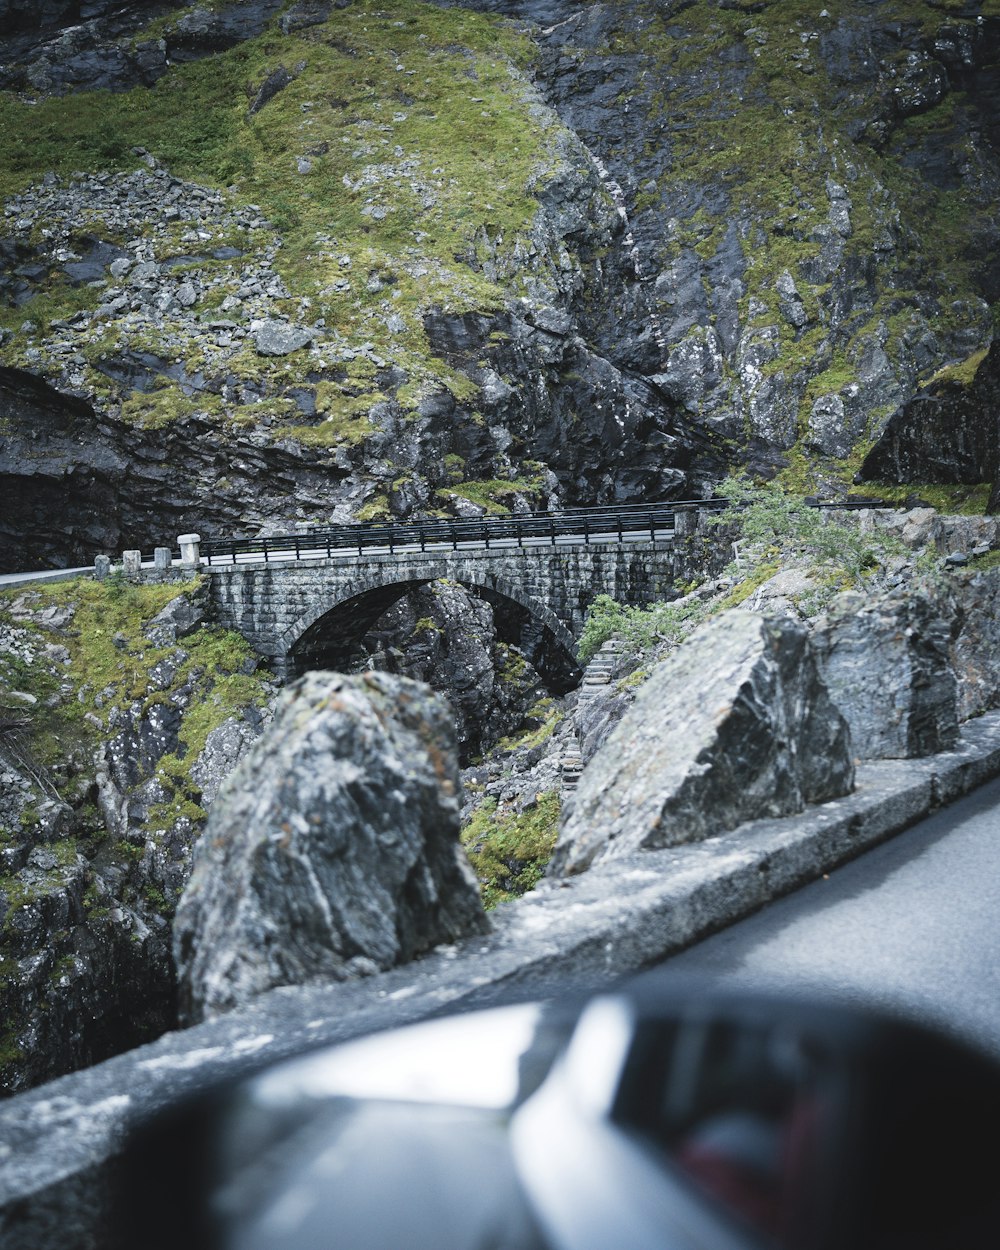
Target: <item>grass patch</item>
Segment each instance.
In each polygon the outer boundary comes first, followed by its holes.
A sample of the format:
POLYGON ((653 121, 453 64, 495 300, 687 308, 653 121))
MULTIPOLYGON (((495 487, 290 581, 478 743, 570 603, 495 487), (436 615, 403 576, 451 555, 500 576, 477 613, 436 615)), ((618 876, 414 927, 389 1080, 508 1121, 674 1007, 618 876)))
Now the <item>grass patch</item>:
POLYGON ((488 514, 499 515, 509 514, 514 503, 518 497, 527 496, 537 507, 542 485, 541 477, 463 481, 436 493, 436 498, 446 505, 451 495, 456 495, 483 508, 488 514))
MULTIPOLYGON (((557 167, 556 126, 540 116, 525 72, 534 55, 534 44, 511 23, 488 15, 407 0, 357 0, 314 27, 284 37, 276 29, 198 62, 175 64, 154 86, 121 93, 87 92, 28 103, 10 94, 0 95, 0 199, 12 196, 50 170, 67 179, 77 171, 125 171, 140 165, 131 147, 145 147, 177 177, 228 190, 234 203, 257 204, 268 225, 239 241, 243 250, 260 251, 280 233, 274 264, 292 295, 280 308, 291 317, 324 318, 329 338, 341 345, 377 344, 380 356, 400 369, 409 396, 444 386, 463 404, 477 392, 476 383, 432 354, 422 320, 430 308, 452 313, 501 308, 520 268, 519 251, 538 211, 538 192, 557 167), (257 87, 279 64, 296 68, 293 81, 251 118, 247 107, 257 87)), ((363 415, 382 397, 372 385, 329 396, 322 422, 284 420, 270 432, 313 446, 360 442, 369 433, 363 415)), ((47 321, 99 302, 99 293, 54 282, 4 319, 15 334, 12 353, 45 349, 19 333, 22 320, 47 321)), ((152 395, 126 397, 122 416, 137 425, 158 426, 191 410, 174 381, 152 395)), ((272 396, 294 382, 286 362, 233 359, 213 351, 214 372, 266 376, 272 396)), ((108 395, 108 383, 88 363, 84 372, 95 394, 108 395)), ((174 346, 174 355, 197 355, 198 340, 174 346)), ((170 251, 167 239, 156 237, 157 260, 170 251)), ((101 218, 92 223, 95 234, 115 233, 101 218)), ((171 14, 159 24, 166 31, 178 19, 171 14)))
POLYGON ((980 366, 985 359, 989 350, 988 346, 971 354, 963 361, 947 365, 938 370, 930 379, 929 385, 942 384, 964 387, 970 386, 975 379, 980 366))
POLYGON ((541 878, 552 854, 558 832, 560 800, 556 792, 548 792, 539 796, 536 805, 522 814, 498 814, 496 800, 487 798, 462 831, 462 842, 480 885, 484 904, 487 910, 522 895, 534 887, 541 878))

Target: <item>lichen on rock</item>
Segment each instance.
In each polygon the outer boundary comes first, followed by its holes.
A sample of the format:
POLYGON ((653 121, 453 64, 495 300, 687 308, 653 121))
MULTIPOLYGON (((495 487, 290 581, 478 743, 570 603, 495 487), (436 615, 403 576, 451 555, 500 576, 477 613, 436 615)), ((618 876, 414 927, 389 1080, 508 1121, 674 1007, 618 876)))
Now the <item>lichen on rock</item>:
POLYGON ((312 672, 289 687, 280 698, 273 725, 223 787, 195 853, 195 865, 175 916, 174 941, 183 1011, 190 1021, 225 1011, 274 986, 361 976, 405 962, 436 945, 487 929, 475 879, 459 844, 459 779, 453 727, 443 702, 422 684, 380 672, 351 677, 312 672))
POLYGON ((599 859, 699 840, 760 817, 786 815, 851 791, 854 775, 848 728, 820 678, 805 627, 785 618, 772 619, 735 609, 706 624, 655 670, 629 709, 584 770, 572 808, 562 828, 550 871, 559 876, 581 871, 599 859))

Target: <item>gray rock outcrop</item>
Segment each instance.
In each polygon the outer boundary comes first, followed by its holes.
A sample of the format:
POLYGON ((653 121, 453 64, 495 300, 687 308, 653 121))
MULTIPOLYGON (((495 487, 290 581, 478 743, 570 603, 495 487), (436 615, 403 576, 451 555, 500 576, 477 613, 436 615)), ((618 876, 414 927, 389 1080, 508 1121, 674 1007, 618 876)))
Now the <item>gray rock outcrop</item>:
POLYGON ((407 961, 438 944, 488 929, 474 876, 459 845, 459 782, 453 730, 444 702, 420 684, 378 672, 352 677, 312 672, 284 692, 272 726, 224 786, 196 852, 192 875, 176 913, 174 939, 182 1006, 190 1020, 225 1011, 274 986, 365 975, 407 961))
POLYGON ((858 593, 841 595, 826 618, 814 631, 813 641, 822 674, 832 698, 850 726, 853 750, 860 759, 919 757, 950 749, 958 738, 957 679, 949 656, 950 622, 946 606, 915 594, 898 594, 866 602, 858 593))
POLYGON ((562 829, 550 872, 566 876, 583 870, 600 858, 699 840, 756 818, 782 816, 851 791, 854 775, 848 728, 821 680, 804 625, 734 609, 708 623, 655 670, 631 707, 583 772, 576 798, 562 829))
POLYGON ((994 567, 983 570, 964 570, 951 577, 952 597, 955 613, 952 624, 951 661, 958 683, 958 714, 960 722, 1000 706, 1000 568, 994 567))
POLYGON ((519 728, 526 712, 544 694, 538 673, 522 653, 501 639, 494 608, 457 583, 441 580, 422 587, 396 602, 378 621, 363 641, 362 648, 369 653, 368 667, 426 682, 448 700, 455 722, 460 759, 465 763, 519 728))

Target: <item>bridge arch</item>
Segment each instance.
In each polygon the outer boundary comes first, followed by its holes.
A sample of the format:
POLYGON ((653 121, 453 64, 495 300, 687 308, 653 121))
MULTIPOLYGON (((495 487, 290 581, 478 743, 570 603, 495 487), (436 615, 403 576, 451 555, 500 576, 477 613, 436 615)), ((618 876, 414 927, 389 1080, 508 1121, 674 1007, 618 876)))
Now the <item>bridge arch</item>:
POLYGON ((577 683, 580 673, 573 634, 549 607, 504 578, 473 569, 457 570, 443 561, 439 564, 398 565, 354 578, 349 586, 313 601, 281 634, 277 643, 277 664, 291 677, 315 667, 341 668, 347 666, 363 637, 389 607, 408 592, 447 577, 494 606, 498 635, 530 652, 529 657, 547 686, 556 693, 569 690, 577 683))

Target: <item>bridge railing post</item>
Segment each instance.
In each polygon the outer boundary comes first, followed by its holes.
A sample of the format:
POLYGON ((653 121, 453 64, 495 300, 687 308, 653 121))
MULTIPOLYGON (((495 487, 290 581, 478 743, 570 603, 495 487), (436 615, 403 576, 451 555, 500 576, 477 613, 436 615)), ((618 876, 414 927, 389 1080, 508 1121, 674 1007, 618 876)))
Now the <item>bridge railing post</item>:
POLYGON ((180 549, 181 563, 185 569, 196 569, 201 565, 200 550, 201 535, 195 533, 179 535, 177 542, 180 549))
POLYGON ((676 509, 673 515, 673 526, 675 534, 679 536, 693 533, 697 529, 698 517, 698 511, 692 508, 676 509))

